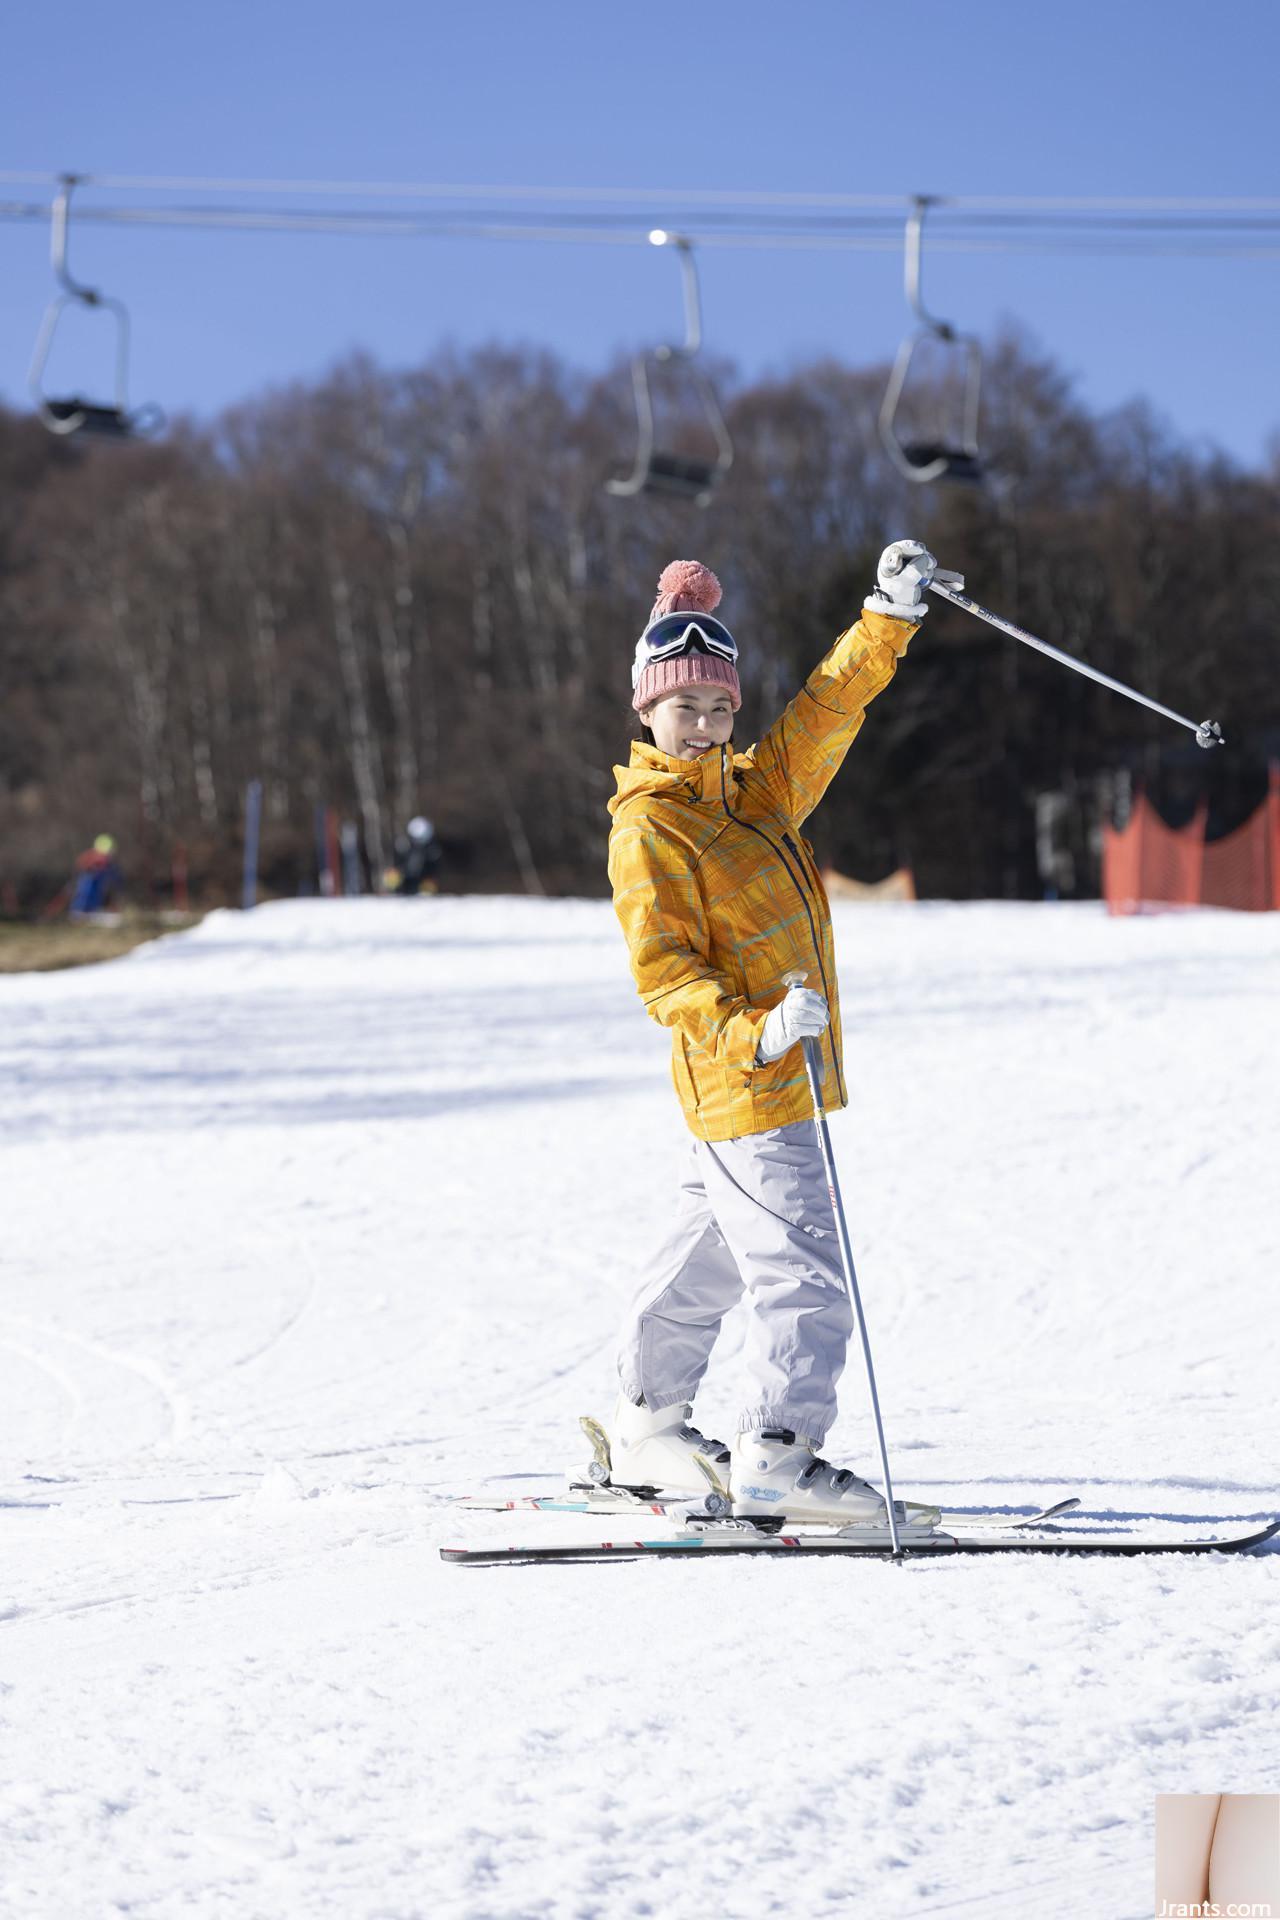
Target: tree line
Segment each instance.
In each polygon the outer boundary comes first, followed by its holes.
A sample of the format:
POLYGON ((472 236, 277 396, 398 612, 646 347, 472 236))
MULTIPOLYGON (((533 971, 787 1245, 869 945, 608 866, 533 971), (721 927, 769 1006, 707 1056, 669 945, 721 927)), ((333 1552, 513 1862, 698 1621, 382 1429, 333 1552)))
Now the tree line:
MULTIPOLYGON (((53 437, 32 417, 0 409, 0 882, 8 905, 31 910, 55 892, 87 837, 114 832, 134 891, 162 897, 175 845, 184 847, 195 899, 235 898, 246 783, 263 782, 263 883, 284 894, 314 887, 316 809, 331 807, 356 823, 370 876, 389 863, 394 832, 414 813, 432 817, 446 851, 445 886, 601 894, 613 763, 628 753, 631 652, 667 559, 702 558, 724 582, 723 614, 740 642, 745 703, 736 738, 756 738, 859 609, 887 539, 918 535, 985 605, 1186 714, 1222 720, 1229 752, 1205 755, 1188 735, 936 601, 895 683, 877 705, 810 830, 822 859, 864 881, 909 864, 922 896, 1096 894, 1101 826, 1139 782, 1174 821, 1209 794, 1211 834, 1235 826, 1262 797, 1268 756, 1279 754, 1280 464, 1258 473, 1177 440, 1141 403, 1098 417, 1035 346, 1012 332, 988 346, 982 439, 989 484, 911 486, 882 455, 875 423, 886 371, 823 361, 753 383, 716 369, 736 460, 710 508, 607 494, 604 479, 627 468, 635 432, 626 367, 589 377, 543 352, 493 347, 391 372, 356 354, 319 381, 262 394, 205 424, 179 419, 162 443, 97 446, 53 437)), ((704 431, 690 397, 674 393, 663 429, 670 443, 696 452, 704 431)), ((924 432, 946 389, 926 381, 912 402, 924 432)))

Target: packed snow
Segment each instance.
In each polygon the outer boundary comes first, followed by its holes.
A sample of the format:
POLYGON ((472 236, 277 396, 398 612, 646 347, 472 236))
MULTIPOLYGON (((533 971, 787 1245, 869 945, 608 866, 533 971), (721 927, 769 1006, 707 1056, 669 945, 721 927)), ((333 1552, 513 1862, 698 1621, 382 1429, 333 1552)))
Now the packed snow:
MULTIPOLYGON (((454 1495, 550 1492, 587 1457, 576 1416, 611 1407, 613 1335, 639 1259, 661 1227, 686 1137, 667 1072, 667 1036, 642 1016, 609 903, 443 898, 286 903, 226 914, 103 968, 0 980, 5 1286, 0 1320, 1 1672, 0 1911, 27 1920, 222 1920, 726 1920, 998 1914, 1137 1920, 1151 1912, 1154 1793, 1275 1790, 1280 1553, 1201 1558, 732 1561, 493 1569, 443 1565, 440 1545, 616 1537, 610 1518, 458 1511, 454 1495)), ((1276 1512, 1278 915, 1188 913, 1114 920, 1092 905, 836 908, 851 1109, 833 1122, 898 1492, 998 1516, 1077 1492, 1088 1514, 1260 1522, 1276 1512)), ((869 1472, 876 1464, 860 1362, 851 1357, 829 1453, 869 1472)), ((697 1410, 707 1431, 734 1427, 737 1327, 730 1321, 697 1410)))

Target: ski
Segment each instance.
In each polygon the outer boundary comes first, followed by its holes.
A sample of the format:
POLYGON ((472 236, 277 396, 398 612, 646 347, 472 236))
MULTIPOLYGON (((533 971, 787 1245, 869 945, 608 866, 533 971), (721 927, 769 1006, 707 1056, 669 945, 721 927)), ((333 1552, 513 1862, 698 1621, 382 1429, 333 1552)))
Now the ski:
MULTIPOLYGON (((441 1547, 440 1558, 448 1564, 479 1566, 557 1563, 598 1563, 663 1558, 703 1559, 732 1555, 838 1555, 882 1559, 893 1557, 887 1532, 878 1529, 873 1537, 856 1538, 832 1532, 800 1531, 791 1533, 762 1531, 747 1522, 715 1521, 664 1538, 485 1548, 441 1547)), ((1015 1532, 965 1535, 938 1533, 902 1544, 902 1559, 1009 1552, 1088 1556, 1236 1552, 1259 1545, 1280 1532, 1280 1518, 1264 1526, 1204 1536, 1143 1535, 1127 1528, 1031 1537, 1015 1532)))
MULTIPOLYGON (((482 1495, 460 1496, 450 1504, 467 1510, 492 1512, 533 1511, 548 1513, 614 1513, 631 1512, 684 1520, 696 1506, 692 1496, 663 1496, 657 1492, 637 1492, 617 1487, 571 1487, 567 1493, 502 1500, 482 1495)), ((1020 1530, 1046 1522, 1080 1506, 1079 1497, 1069 1497, 1026 1514, 994 1516, 960 1510, 942 1511, 938 1525, 947 1533, 989 1529, 1020 1530)))

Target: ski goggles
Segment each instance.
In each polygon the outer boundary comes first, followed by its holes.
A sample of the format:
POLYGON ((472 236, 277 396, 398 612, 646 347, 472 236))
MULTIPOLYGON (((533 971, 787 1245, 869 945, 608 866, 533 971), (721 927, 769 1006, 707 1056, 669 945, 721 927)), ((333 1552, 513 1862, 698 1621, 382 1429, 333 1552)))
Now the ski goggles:
POLYGON ((638 642, 633 670, 633 686, 637 683, 644 668, 655 662, 689 653, 706 653, 737 663, 738 647, 727 627, 709 615, 680 612, 661 616, 650 624, 638 642))

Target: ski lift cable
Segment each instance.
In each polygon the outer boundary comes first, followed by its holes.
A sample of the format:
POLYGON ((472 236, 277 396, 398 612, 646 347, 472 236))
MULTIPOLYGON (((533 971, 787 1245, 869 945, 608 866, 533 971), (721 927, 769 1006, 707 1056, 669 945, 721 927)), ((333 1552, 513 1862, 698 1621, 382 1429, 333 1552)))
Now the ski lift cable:
MULTIPOLYGON (((288 232, 353 237, 404 237, 644 246, 648 235, 638 227, 572 226, 408 215, 364 210, 344 214, 285 210, 107 207, 82 207, 76 216, 80 225, 116 225, 198 231, 288 232)), ((1019 256, 1197 258, 1264 260, 1280 257, 1280 224, 1273 244, 1189 231, 1187 239, 1127 237, 1099 230, 1092 234, 1038 234, 1004 237, 935 232, 929 243, 934 253, 1019 256)), ((886 232, 786 232, 774 230, 690 230, 689 236, 700 248, 874 252, 898 252, 901 240, 886 232)), ((49 206, 39 202, 0 201, 0 224, 48 220, 49 206)))
MULTIPOLYGON (((530 202, 637 203, 754 207, 835 207, 900 210, 911 195, 670 187, 536 186, 527 184, 369 182, 79 173, 76 177, 81 185, 143 191, 232 191, 240 193, 345 194, 392 197, 521 200, 530 202)), ((1265 196, 1017 196, 959 194, 929 196, 936 207, 952 212, 1017 212, 1030 214, 1153 212, 1171 214, 1280 213, 1280 198, 1265 196)), ((58 185, 62 174, 28 171, 0 171, 0 183, 58 185)))
MULTIPOLYGON (((809 226, 843 208, 846 218, 856 211, 867 224, 885 224, 900 213, 902 196, 780 193, 771 194, 731 190, 573 188, 385 183, 254 181, 79 174, 80 184, 126 186, 142 190, 225 190, 306 194, 322 192, 454 200, 519 202, 528 205, 577 202, 582 206, 692 205, 700 209, 705 220, 770 216, 774 223, 809 226)), ((930 202, 945 223, 944 231, 1013 226, 1142 231, 1206 233, 1254 233, 1275 230, 1280 201, 1261 197, 1209 198, 1088 199, 931 195, 930 202)), ((49 176, 0 172, 0 181, 41 181, 49 176)), ((513 207, 495 210, 495 218, 511 223, 513 207)), ((190 210, 193 220, 206 210, 190 210)))
MULTIPOLYGON (((81 174, 82 183, 113 190, 320 194, 345 194, 426 199, 497 199, 548 202, 749 205, 810 205, 876 207, 888 210, 901 206, 902 195, 863 195, 656 187, 543 187, 522 183, 418 183, 145 176, 81 174)), ((0 183, 29 185, 56 184, 60 176, 37 171, 0 171, 0 183)))

